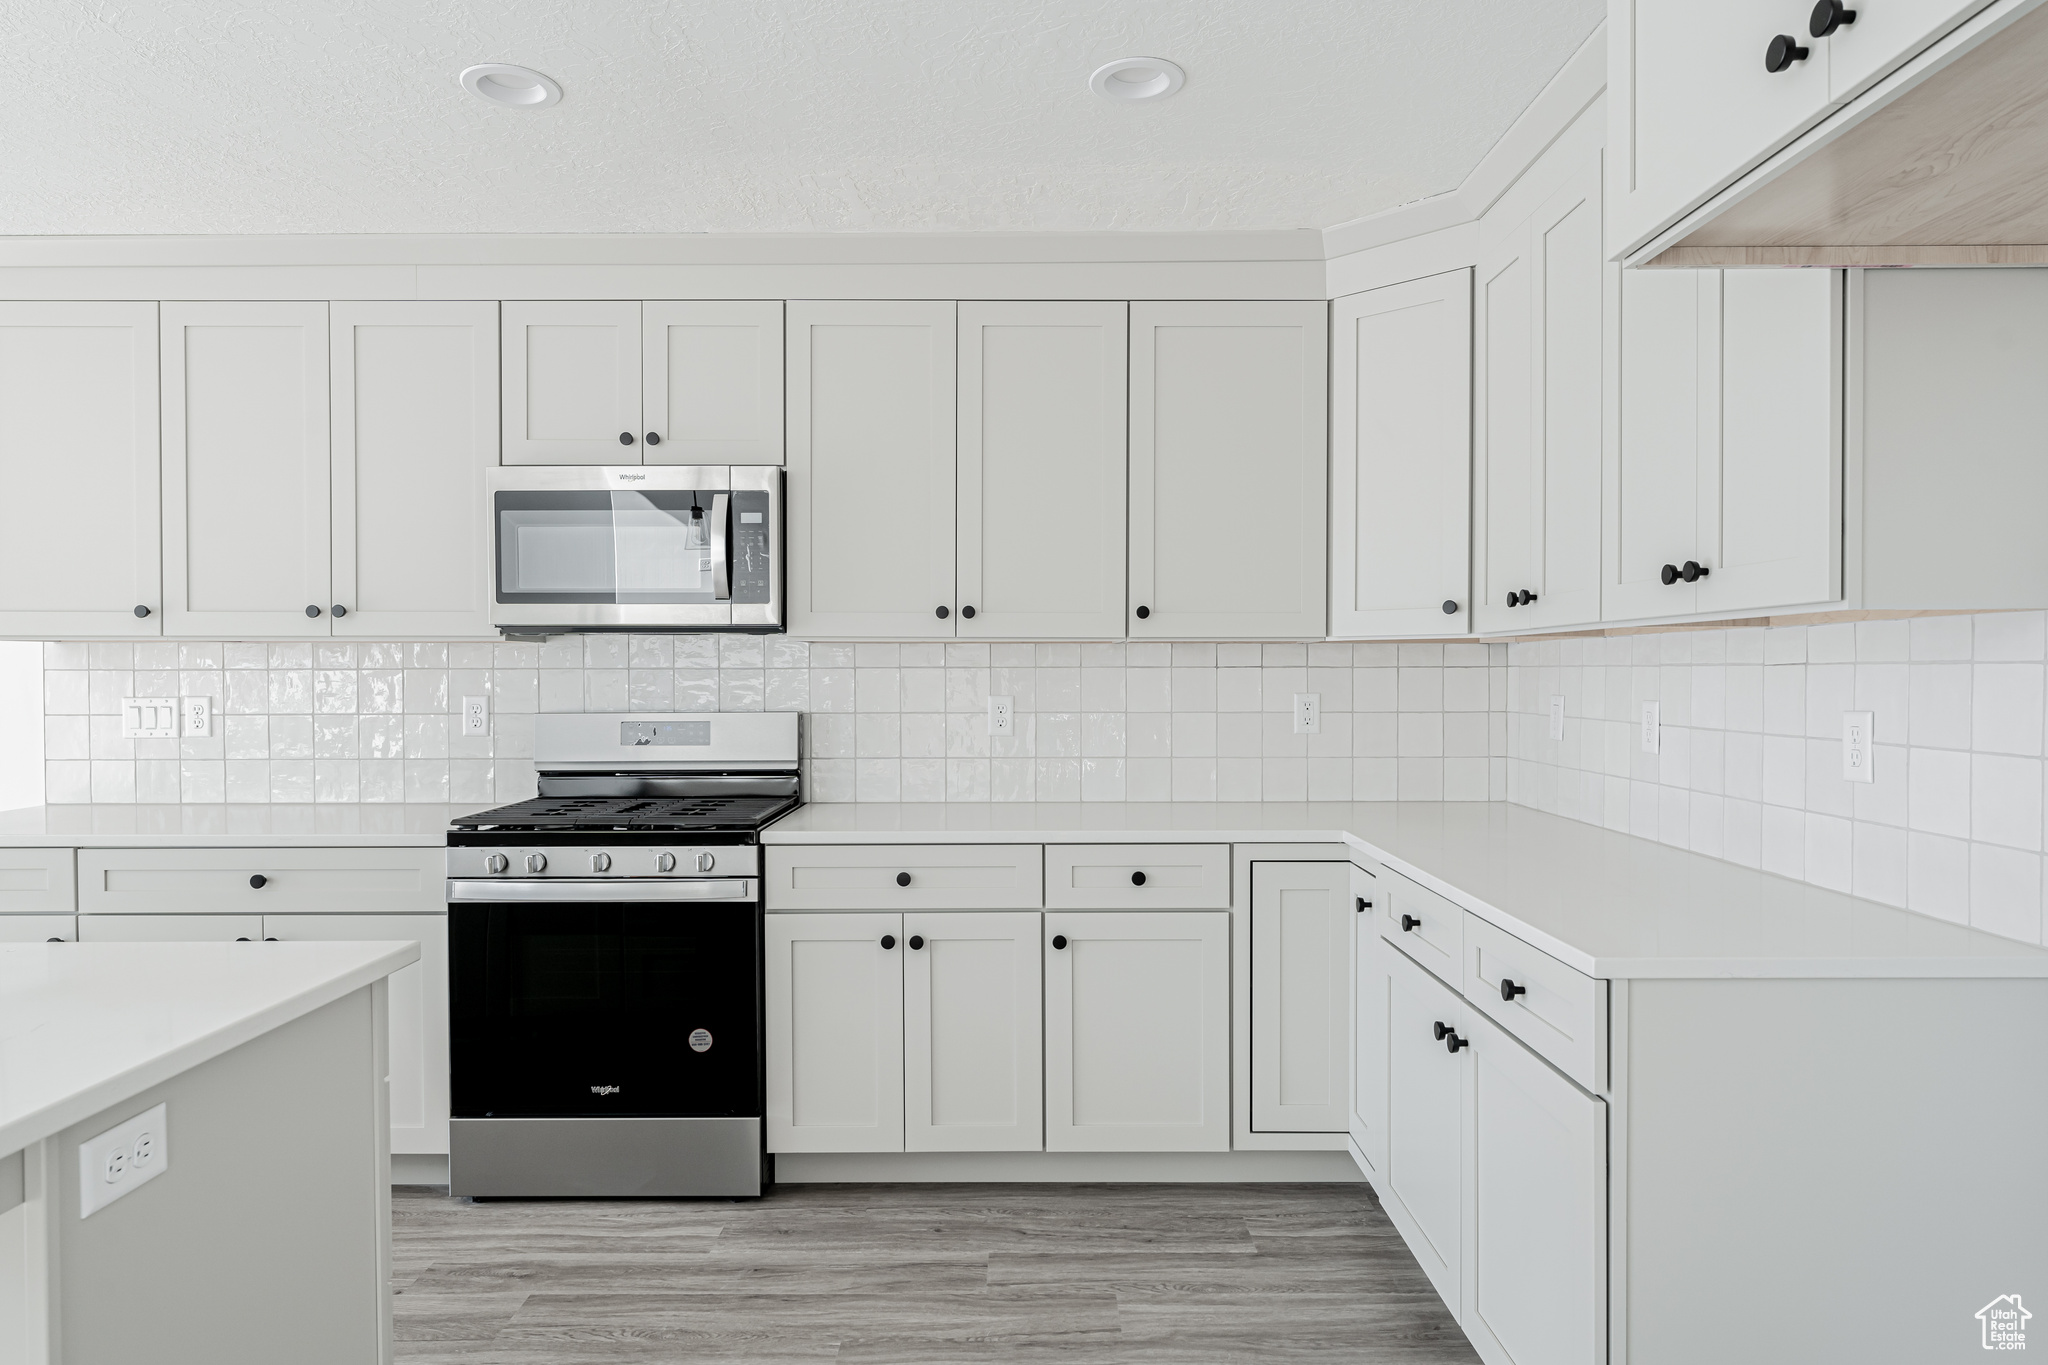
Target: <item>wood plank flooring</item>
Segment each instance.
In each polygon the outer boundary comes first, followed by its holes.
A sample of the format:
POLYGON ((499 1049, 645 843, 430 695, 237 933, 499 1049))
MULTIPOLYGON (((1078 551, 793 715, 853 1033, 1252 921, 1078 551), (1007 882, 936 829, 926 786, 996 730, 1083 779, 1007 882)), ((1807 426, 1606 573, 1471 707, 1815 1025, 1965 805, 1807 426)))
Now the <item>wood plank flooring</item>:
POLYGON ((781 1185, 762 1201, 465 1202, 422 1187, 394 1192, 394 1299, 399 1358, 448 1365, 584 1365, 599 1362, 872 1362, 876 1365, 1054 1361, 1130 1365, 1316 1361, 1431 1365, 1478 1360, 1368 1189, 1360 1185, 781 1185))

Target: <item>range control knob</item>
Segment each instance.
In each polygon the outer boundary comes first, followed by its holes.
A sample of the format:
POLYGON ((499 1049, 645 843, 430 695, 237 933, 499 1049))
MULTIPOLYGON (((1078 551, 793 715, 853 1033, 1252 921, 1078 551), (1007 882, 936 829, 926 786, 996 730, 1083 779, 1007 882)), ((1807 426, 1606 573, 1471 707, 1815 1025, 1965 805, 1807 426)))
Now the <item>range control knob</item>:
POLYGON ((527 854, 525 861, 525 868, 528 873, 537 874, 543 872, 547 865, 547 857, 543 854, 536 852, 527 854))
POLYGON ((596 852, 590 855, 590 868, 593 873, 603 873, 610 870, 612 862, 611 856, 604 852, 596 852))
POLYGON ((492 874, 503 874, 509 866, 508 858, 502 853, 492 853, 487 856, 485 864, 488 872, 492 874))
POLYGON ((696 859, 696 870, 700 872, 711 872, 715 865, 715 856, 708 851, 698 852, 696 859))
POLYGON ((661 873, 666 873, 674 871, 676 864, 675 854, 668 852, 663 852, 656 855, 655 862, 656 870, 661 873))

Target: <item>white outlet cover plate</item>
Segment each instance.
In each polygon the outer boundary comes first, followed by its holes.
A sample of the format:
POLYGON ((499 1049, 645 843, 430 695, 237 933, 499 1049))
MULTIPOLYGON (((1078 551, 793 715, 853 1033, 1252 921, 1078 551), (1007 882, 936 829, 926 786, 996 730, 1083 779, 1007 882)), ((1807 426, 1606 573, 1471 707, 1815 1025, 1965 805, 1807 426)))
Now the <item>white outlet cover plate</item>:
POLYGON ((1549 721, 1549 737, 1554 740, 1564 739, 1565 719, 1565 698, 1561 695, 1554 695, 1550 698, 1549 721))
POLYGON ((1312 734, 1320 732, 1320 693, 1302 693, 1293 695, 1293 734, 1312 734))
POLYGON ((182 733, 188 737, 211 737, 211 699, 203 696, 193 696, 180 699, 180 709, 182 716, 182 733))
POLYGON ((1644 753, 1656 754, 1660 752, 1660 704, 1656 702, 1643 702, 1642 707, 1641 732, 1641 748, 1644 753))
POLYGON ((1014 732, 1014 700, 1012 696, 992 695, 987 698, 987 732, 991 735, 1006 735, 1014 732))
POLYGON ((462 700, 462 734, 467 735, 484 735, 489 733, 488 714, 488 701, 486 697, 476 696, 464 696, 462 700))
POLYGON ((166 1104, 161 1104, 79 1144, 80 1217, 85 1218, 167 1171, 169 1164, 166 1104))
POLYGON ((1842 776, 1847 782, 1874 783, 1873 712, 1846 712, 1842 712, 1842 776))

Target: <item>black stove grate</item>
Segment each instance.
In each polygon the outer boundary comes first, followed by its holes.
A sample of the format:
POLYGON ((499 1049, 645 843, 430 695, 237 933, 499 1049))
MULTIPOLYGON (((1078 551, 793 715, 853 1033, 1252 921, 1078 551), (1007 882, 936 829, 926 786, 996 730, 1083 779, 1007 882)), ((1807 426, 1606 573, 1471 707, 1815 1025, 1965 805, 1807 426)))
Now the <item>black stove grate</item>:
POLYGON ((454 823, 457 828, 593 829, 756 830, 800 803, 793 797, 736 795, 692 797, 539 797, 463 817, 454 823))

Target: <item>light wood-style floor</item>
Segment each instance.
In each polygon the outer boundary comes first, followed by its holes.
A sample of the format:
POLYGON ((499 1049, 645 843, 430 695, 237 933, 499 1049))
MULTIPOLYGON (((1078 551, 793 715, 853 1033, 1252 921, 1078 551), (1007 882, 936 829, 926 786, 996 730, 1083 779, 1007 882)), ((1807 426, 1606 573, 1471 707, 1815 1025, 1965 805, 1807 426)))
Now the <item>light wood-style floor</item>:
POLYGON ((1477 1358, 1367 1188, 1353 1185, 782 1185, 761 1202, 464 1202, 421 1187, 394 1195, 395 1316, 400 1359, 456 1365, 584 1365, 588 1362, 858 1361, 889 1365, 935 1362, 1064 1362, 1208 1365, 1212 1362, 1474 1362, 1477 1358))

